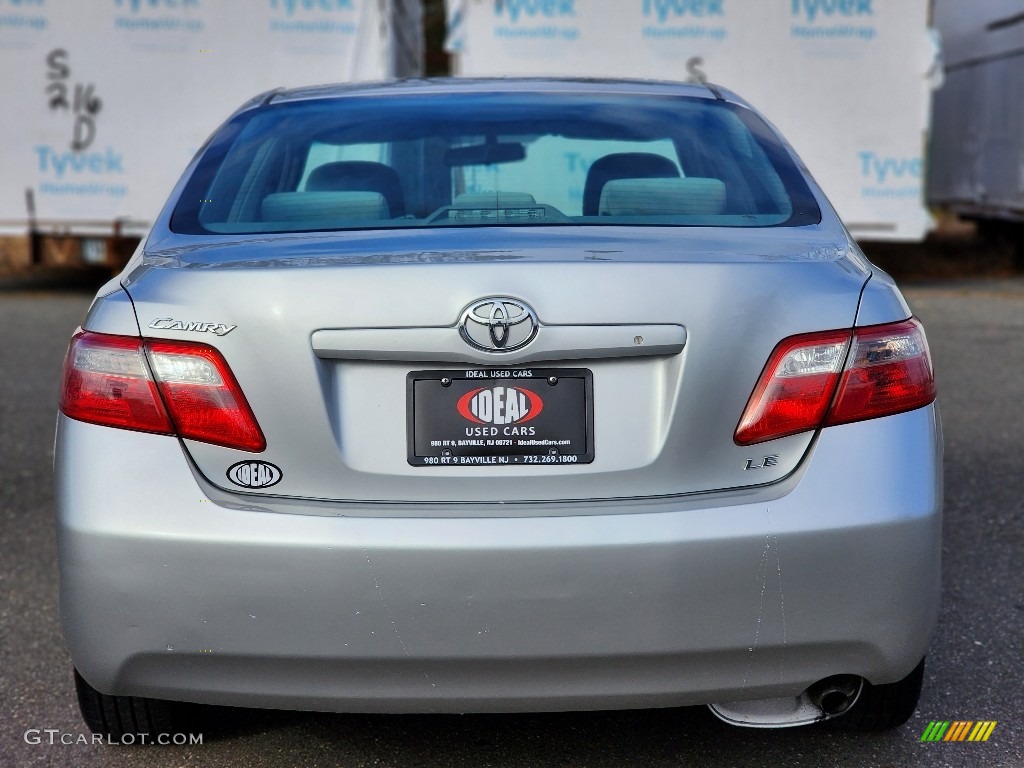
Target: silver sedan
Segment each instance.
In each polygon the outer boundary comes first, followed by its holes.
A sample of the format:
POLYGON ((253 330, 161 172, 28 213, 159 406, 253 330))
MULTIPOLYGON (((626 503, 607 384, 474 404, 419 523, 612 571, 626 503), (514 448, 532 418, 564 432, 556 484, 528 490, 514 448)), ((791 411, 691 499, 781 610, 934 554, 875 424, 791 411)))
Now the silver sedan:
POLYGON ((126 270, 100 291, 66 355, 55 462, 63 624, 86 724, 111 738, 181 729, 182 702, 354 712, 495 712, 707 705, 738 726, 779 727, 828 720, 868 729, 898 727, 914 713, 938 608, 942 495, 941 438, 931 360, 923 330, 890 278, 867 261, 791 148, 754 109, 730 92, 704 84, 470 79, 273 91, 242 106, 196 156, 126 270))

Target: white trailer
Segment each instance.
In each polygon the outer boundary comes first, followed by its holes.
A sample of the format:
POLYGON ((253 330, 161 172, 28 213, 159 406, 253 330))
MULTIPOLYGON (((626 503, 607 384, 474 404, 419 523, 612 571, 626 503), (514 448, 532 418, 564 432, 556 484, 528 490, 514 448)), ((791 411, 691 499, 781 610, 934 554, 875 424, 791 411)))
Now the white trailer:
MULTIPOLYGON (((0 234, 23 236, 29 231, 34 243, 41 234, 102 235, 137 236, 145 231, 188 161, 215 127, 243 102, 261 92, 278 87, 420 74, 420 0, 45 0, 0 0, 0 75, 4 102, 0 127, 0 234)), ((116 261, 100 240, 88 240, 68 260, 116 261)))
POLYGON ((454 55, 453 70, 463 76, 548 75, 642 78, 715 82, 736 91, 775 121, 816 177, 856 237, 877 240, 920 240, 932 224, 923 200, 924 152, 929 119, 931 91, 937 77, 935 37, 928 31, 930 0, 448 0, 449 34, 447 48, 454 55))

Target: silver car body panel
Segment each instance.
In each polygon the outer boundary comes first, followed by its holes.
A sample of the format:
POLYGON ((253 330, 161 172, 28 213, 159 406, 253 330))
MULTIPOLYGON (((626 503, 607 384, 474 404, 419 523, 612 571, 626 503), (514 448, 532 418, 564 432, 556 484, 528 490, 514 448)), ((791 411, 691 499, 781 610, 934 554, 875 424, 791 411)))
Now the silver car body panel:
POLYGON ((941 443, 935 407, 823 430, 800 471, 774 488, 731 497, 723 506, 685 499, 546 505, 544 517, 517 518, 484 506, 469 517, 379 516, 375 506, 332 504, 333 511, 255 508, 208 497, 176 438, 117 431, 60 418, 57 443, 62 618, 71 657, 89 682, 103 692, 241 705, 351 711, 460 712, 667 706, 797 695, 817 679, 839 673, 861 675, 873 683, 895 682, 911 671, 925 651, 938 614, 941 513, 941 443))
POLYGON ((907 317, 911 315, 910 307, 897 288, 893 279, 885 272, 872 265, 872 277, 865 285, 861 298, 856 325, 861 326, 877 325, 892 322, 894 318, 907 317))
POLYGON ((91 305, 82 326, 87 329, 91 329, 104 333, 131 336, 139 335, 139 328, 130 297, 118 282, 114 282, 113 286, 109 283, 101 289, 91 305))

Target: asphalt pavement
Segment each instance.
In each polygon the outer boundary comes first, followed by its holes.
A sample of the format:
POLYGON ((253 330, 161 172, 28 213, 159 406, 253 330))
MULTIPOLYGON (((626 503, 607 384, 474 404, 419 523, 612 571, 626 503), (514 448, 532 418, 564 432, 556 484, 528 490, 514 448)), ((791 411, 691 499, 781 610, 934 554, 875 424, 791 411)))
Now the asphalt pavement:
POLYGON ((391 766, 542 767, 753 766, 1024 766, 1024 675, 1020 672, 1024 651, 1024 452, 1024 278, 910 284, 904 289, 913 308, 925 323, 936 362, 946 442, 946 488, 943 601, 940 624, 929 654, 922 697, 916 716, 903 728, 881 734, 853 734, 827 727, 771 731, 733 729, 718 722, 704 708, 559 714, 440 716, 341 715, 204 708, 199 725, 203 743, 178 747, 94 745, 77 712, 69 659, 59 627, 51 465, 58 379, 67 339, 84 316, 94 287, 79 280, 0 280, 0 720, 0 768, 28 766, 391 766), (995 720, 998 725, 985 743, 921 743, 921 735, 931 720, 995 720))

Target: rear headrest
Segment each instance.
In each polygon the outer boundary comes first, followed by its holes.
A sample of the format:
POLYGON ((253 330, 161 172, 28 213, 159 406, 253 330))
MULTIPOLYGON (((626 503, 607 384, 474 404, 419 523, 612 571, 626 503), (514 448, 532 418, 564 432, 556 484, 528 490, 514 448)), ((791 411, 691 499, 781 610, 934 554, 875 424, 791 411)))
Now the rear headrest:
POLYGON ((493 191, 483 191, 479 192, 468 192, 456 196, 453 201, 453 206, 475 208, 490 208, 488 209, 519 207, 536 205, 536 201, 533 195, 525 192, 503 191, 499 192, 493 191))
POLYGON ((382 163, 366 161, 337 161, 324 164, 314 169, 310 174, 305 185, 305 191, 356 191, 379 192, 384 196, 392 216, 401 217, 405 215, 404 195, 399 175, 393 168, 382 163))
POLYGON ((675 163, 667 157, 651 153, 637 152, 607 154, 592 163, 588 171, 583 189, 582 214, 586 216, 598 215, 600 198, 605 185, 611 180, 629 178, 677 178, 681 175, 675 163))
POLYGON ((351 221, 385 219, 390 217, 390 211, 383 195, 377 192, 340 191, 334 192, 321 191, 317 192, 289 192, 269 194, 262 202, 262 220, 267 221, 328 221, 343 224, 351 221))
POLYGON ((622 179, 610 181, 605 185, 600 199, 599 214, 611 216, 672 215, 719 215, 724 211, 726 194, 725 184, 721 180, 712 178, 689 177, 679 178, 622 179))

